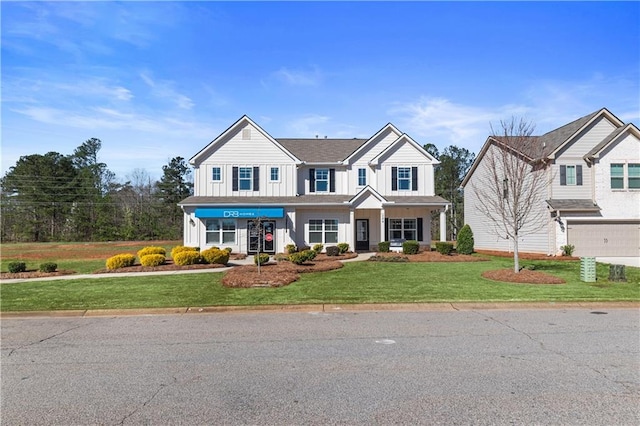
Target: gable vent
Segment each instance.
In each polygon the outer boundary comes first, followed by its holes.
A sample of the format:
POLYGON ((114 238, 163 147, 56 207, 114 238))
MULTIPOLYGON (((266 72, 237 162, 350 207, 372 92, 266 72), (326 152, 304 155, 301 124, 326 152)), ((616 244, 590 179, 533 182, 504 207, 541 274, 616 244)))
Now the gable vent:
POLYGON ((251 130, 250 128, 246 128, 242 130, 242 139, 245 140, 250 140, 251 138, 251 130))

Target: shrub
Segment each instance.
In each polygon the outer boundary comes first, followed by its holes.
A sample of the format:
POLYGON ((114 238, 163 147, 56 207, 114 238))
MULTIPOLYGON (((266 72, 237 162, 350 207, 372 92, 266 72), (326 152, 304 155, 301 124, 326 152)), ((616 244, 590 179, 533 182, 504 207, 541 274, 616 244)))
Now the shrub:
POLYGON ((106 268, 110 270, 118 269, 120 268, 133 266, 135 262, 135 256, 128 253, 120 254, 111 257, 107 259, 106 264, 106 268))
POLYGON ((223 248, 223 250, 228 252, 230 254, 232 253, 233 249, 230 247, 227 247, 223 248))
POLYGON ((166 251, 163 247, 155 246, 147 246, 149 247, 145 247, 137 252, 138 257, 141 258, 144 256, 152 254, 160 254, 164 256, 166 255, 166 251))
POLYGON ((287 244, 285 247, 285 251, 287 254, 291 254, 296 252, 297 251, 297 247, 293 244, 287 244))
POLYGON ((408 240, 404 242, 403 243, 403 254, 417 254, 419 251, 420 246, 418 241, 414 240, 408 240))
POLYGON ((382 252, 385 253, 390 251, 390 241, 383 241, 379 243, 378 244, 378 252, 382 252))
POLYGON ((11 262, 7 265, 8 267, 8 271, 11 273, 16 273, 25 272, 26 270, 26 263, 24 262, 11 262))
POLYGON ((274 255, 274 260, 278 262, 285 261, 289 261, 289 258, 290 254, 282 253, 278 253, 274 255))
POLYGON ((189 265, 196 264, 201 262, 201 256, 199 252, 194 250, 184 250, 177 253, 173 256, 173 260, 176 265, 183 266, 189 265))
POLYGON ((158 266, 164 264, 166 259, 164 255, 160 254, 149 254, 145 255, 140 258, 140 262, 142 266, 158 266))
POLYGON ((327 256, 338 256, 341 252, 338 246, 329 246, 326 248, 326 252, 327 256))
POLYGON ((315 254, 321 253, 324 247, 324 245, 322 244, 315 244, 313 247, 313 251, 317 253, 315 254))
POLYGON ((220 264, 225 265, 229 262, 230 253, 226 250, 221 250, 217 248, 210 248, 205 250, 200 253, 203 261, 210 264, 220 264))
POLYGON ((470 226, 466 223, 460 230, 457 237, 457 245, 456 249, 457 253, 461 254, 465 254, 469 255, 473 253, 474 249, 474 240, 473 233, 470 226))
POLYGON ((308 261, 313 260, 316 256, 316 252, 312 250, 308 249, 300 252, 290 254, 289 256, 289 260, 293 263, 299 265, 300 265, 308 261))
POLYGON ((259 253, 255 255, 254 256, 254 262, 257 266, 258 264, 263 265, 269 262, 270 258, 270 255, 266 253, 259 253))
POLYGON ((566 245, 564 245, 559 248, 562 250, 562 256, 572 256, 573 253, 575 249, 575 246, 570 244, 566 245))
POLYGON ((40 264, 39 269, 40 272, 51 273, 51 272, 55 272, 57 268, 57 264, 53 262, 47 262, 40 264))
POLYGON ((343 254, 349 251, 349 244, 347 243, 338 243, 337 245, 340 254, 343 254))
POLYGON ((452 253, 454 247, 452 243, 446 242, 436 242, 436 249, 439 253, 444 255, 448 255, 452 253))
POLYGON ((172 248, 171 253, 171 258, 175 259, 175 256, 179 253, 186 251, 192 251, 197 252, 199 249, 196 247, 192 247, 179 245, 172 248))

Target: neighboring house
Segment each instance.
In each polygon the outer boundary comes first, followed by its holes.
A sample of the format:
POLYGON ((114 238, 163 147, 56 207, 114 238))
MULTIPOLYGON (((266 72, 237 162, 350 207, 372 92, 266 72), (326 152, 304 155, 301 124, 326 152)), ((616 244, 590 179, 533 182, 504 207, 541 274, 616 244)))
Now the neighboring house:
MULTIPOLYGON (((194 169, 194 195, 179 203, 184 212, 184 245, 204 248, 214 246, 232 248, 235 252, 254 253, 259 249, 268 253, 284 252, 287 244, 310 246, 320 243, 326 246, 347 242, 352 250, 366 251, 376 250, 379 242, 395 239, 418 240, 423 246, 430 246, 432 212, 439 211, 442 219, 450 203, 434 193, 434 166, 439 162, 412 139, 389 123, 369 139, 275 139, 248 117, 244 116, 189 160, 194 169), (262 226, 256 228, 255 221, 262 218, 262 226)), ((447 235, 442 225, 441 235, 447 235)))
MULTIPOLYGON (((624 123, 609 111, 604 108, 540 136, 531 136, 531 142, 543 153, 537 158, 531 158, 527 152, 521 152, 523 157, 539 164, 546 163, 546 167, 534 173, 547 173, 547 185, 536 206, 533 218, 543 220, 543 226, 534 232, 523 235, 519 241, 519 251, 556 255, 561 253, 561 246, 571 244, 575 246, 574 256, 640 256, 640 131, 635 125, 624 123)), ((489 151, 495 149, 501 138, 489 137, 462 183, 464 190, 464 218, 473 230, 476 249, 511 251, 513 242, 498 238, 486 216, 478 210, 478 202, 474 187, 481 181, 486 169, 483 159, 489 151)))

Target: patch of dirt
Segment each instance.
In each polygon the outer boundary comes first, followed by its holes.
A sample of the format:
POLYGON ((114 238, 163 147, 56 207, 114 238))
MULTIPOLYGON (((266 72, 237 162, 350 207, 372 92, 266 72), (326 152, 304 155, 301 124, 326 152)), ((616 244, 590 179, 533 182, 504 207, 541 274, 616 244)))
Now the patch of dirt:
POLYGON ((525 284, 564 284, 566 281, 562 279, 539 271, 524 269, 520 270, 520 272, 516 273, 511 269, 502 269, 500 270, 495 270, 483 272, 482 277, 495 281, 525 284))
MULTIPOLYGON (((574 260, 580 260, 580 257, 564 256, 555 256, 547 255, 539 253, 533 253, 519 252, 518 254, 520 259, 529 260, 565 260, 569 261, 574 260)), ((477 250, 477 253, 487 255, 501 257, 513 258, 513 252, 496 251, 486 250, 477 250)))
POLYGON ((93 272, 95 274, 114 273, 145 272, 172 271, 203 269, 213 269, 226 267, 226 265, 218 264, 203 264, 185 265, 183 266, 174 264, 170 259, 165 264, 156 266, 144 266, 137 264, 130 267, 119 268, 114 270, 102 269, 93 272))
POLYGON ((339 269, 343 267, 341 260, 353 258, 357 257, 357 253, 347 253, 337 256, 328 256, 325 254, 319 254, 313 261, 305 263, 301 265, 297 265, 288 261, 270 262, 261 266, 259 274, 257 265, 249 265, 237 266, 228 271, 222 279, 222 283, 225 287, 238 288, 265 287, 281 287, 293 283, 299 279, 301 273, 322 272, 339 269))
POLYGON ((375 254, 379 257, 406 257, 411 262, 470 262, 487 261, 488 259, 476 256, 453 253, 449 255, 444 255, 436 251, 420 251, 419 253, 412 255, 406 255, 402 253, 392 252, 383 253, 381 252, 375 254))
POLYGON ((0 279, 23 279, 34 278, 51 277, 67 275, 71 275, 77 273, 74 271, 64 270, 60 270, 53 272, 48 273, 46 272, 41 272, 37 270, 31 270, 27 271, 18 273, 2 272, 0 274, 0 279))

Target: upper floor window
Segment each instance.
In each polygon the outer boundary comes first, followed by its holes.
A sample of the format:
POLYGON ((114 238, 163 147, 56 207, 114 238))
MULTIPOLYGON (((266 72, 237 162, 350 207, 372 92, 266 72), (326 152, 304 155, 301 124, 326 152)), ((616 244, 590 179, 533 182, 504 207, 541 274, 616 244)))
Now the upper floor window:
POLYGON ((359 168, 358 171, 358 186, 366 186, 366 169, 364 168, 359 168))
POLYGON ((232 191, 259 191, 259 167, 233 167, 232 172, 232 191))
POLYGON ((219 167, 213 167, 212 170, 212 181, 220 181, 222 180, 221 173, 221 168, 219 167))
POLYGON ((279 175, 279 168, 277 167, 271 167, 270 170, 270 181, 272 182, 276 182, 280 180, 279 175))
POLYGON ((611 189, 640 189, 640 163, 611 163, 610 169, 611 189))
POLYGON ((322 168, 320 169, 309 169, 309 192, 335 192, 335 169, 330 169, 322 168))
POLYGON ((582 165, 560 165, 560 185, 563 186, 568 185, 575 186, 573 185, 581 186, 583 183, 582 169, 582 165))
POLYGON ((392 190, 407 190, 418 191, 418 167, 392 167, 392 190))

